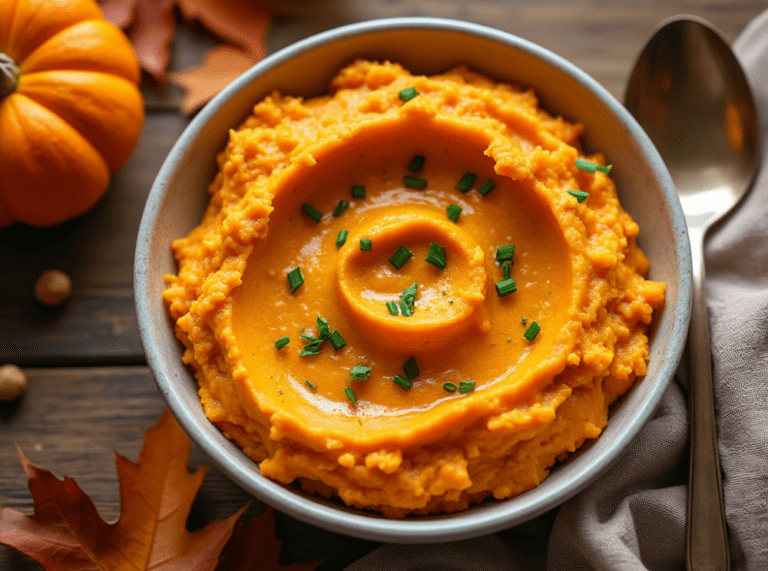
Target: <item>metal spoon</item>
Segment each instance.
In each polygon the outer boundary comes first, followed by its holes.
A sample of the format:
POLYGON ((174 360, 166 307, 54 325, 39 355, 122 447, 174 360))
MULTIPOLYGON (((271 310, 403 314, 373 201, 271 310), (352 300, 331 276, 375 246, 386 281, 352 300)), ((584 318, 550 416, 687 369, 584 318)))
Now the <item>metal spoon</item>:
POLYGON ((677 16, 661 23, 640 55, 630 77, 625 97, 625 105, 649 135, 665 162, 679 193, 689 232, 693 266, 693 307, 689 333, 690 377, 689 405, 691 450, 688 505, 687 556, 690 571, 730 569, 730 564, 715 421, 703 245, 706 231, 733 207, 749 189, 758 168, 758 124, 753 97, 743 71, 727 43, 711 24, 697 17, 677 16))

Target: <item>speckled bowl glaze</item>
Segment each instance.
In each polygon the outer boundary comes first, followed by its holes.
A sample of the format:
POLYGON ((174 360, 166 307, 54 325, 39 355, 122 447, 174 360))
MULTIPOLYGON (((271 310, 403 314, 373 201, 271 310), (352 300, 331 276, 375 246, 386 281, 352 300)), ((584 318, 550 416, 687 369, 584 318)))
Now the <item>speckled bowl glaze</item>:
POLYGON ((580 492, 622 455, 653 413, 674 374, 683 350, 690 313, 690 256, 683 212, 666 167, 646 134, 619 102, 591 77, 561 57, 522 38, 487 27, 459 21, 431 18, 397 18, 365 22, 334 29, 305 39, 266 58, 230 84, 197 115, 175 144, 161 169, 149 195, 138 235, 135 263, 135 298, 140 332, 149 365, 168 406, 189 435, 230 478, 260 500, 289 515, 322 528, 362 538, 386 542, 413 543, 441 542, 475 537, 519 524, 555 507, 580 492), (394 520, 303 493, 298 487, 280 485, 263 477, 257 466, 206 419, 198 398, 195 378, 181 362, 182 347, 175 337, 162 297, 164 273, 176 273, 170 242, 189 233, 199 222, 208 199, 206 189, 216 170, 215 156, 224 147, 229 129, 237 126, 251 112, 252 105, 275 87, 287 94, 307 96, 321 95, 336 71, 357 57, 397 61, 414 73, 435 74, 461 62, 496 79, 533 87, 547 111, 585 124, 584 148, 605 151, 614 167, 611 176, 615 180, 623 206, 641 226, 640 244, 651 263, 650 279, 667 283, 667 301, 651 332, 651 357, 647 376, 612 408, 609 423, 603 434, 554 470, 538 488, 504 501, 490 501, 461 512, 445 515, 394 520))

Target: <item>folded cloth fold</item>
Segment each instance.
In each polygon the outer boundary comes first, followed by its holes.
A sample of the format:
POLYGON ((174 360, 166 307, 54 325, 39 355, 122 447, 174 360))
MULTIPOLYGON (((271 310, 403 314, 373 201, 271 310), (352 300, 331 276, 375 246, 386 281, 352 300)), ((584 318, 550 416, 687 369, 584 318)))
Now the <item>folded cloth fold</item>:
MULTIPOLYGON (((348 567, 346 571, 421 570, 590 570, 677 570, 685 568, 685 534, 687 503, 688 432, 686 394, 686 368, 682 365, 652 420, 646 425, 625 455, 587 489, 553 512, 517 528, 476 540, 429 546, 383 545, 348 567), (538 525, 547 527, 545 533, 525 533, 538 525)), ((749 194, 732 214, 710 232, 705 248, 707 287, 720 452, 733 571, 765 571, 768 564, 768 9, 745 28, 733 45, 753 88, 760 118, 763 165, 749 194)))

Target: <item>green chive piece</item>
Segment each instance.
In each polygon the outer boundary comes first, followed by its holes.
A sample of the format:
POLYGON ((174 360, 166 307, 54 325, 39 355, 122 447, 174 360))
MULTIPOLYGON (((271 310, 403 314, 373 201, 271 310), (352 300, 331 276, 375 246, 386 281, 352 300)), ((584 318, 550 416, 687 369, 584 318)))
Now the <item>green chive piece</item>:
POLYGON ((400 269, 405 263, 412 255, 412 253, 409 249, 402 245, 392 256, 389 260, 392 265, 397 269, 400 269))
POLYGON ((451 382, 444 382, 443 387, 446 391, 451 392, 456 392, 458 388, 457 385, 451 382))
POLYGON ((510 244, 497 247, 496 254, 495 256, 497 261, 504 262, 502 261, 512 260, 514 254, 515 248, 515 244, 510 244))
POLYGON ((395 375, 393 382, 406 391, 407 391, 414 385, 409 380, 400 375, 395 375))
POLYGON ((409 87, 399 91, 398 94, 399 98, 403 101, 406 102, 416 97, 419 93, 414 86, 409 87))
POLYGON ((522 317, 521 319, 521 323, 524 327, 527 323, 527 319, 526 317, 522 317))
POLYGON ((353 198, 362 199, 366 198, 366 189, 364 185, 351 185, 351 194, 353 198))
POLYGON ((319 345, 315 344, 309 344, 304 346, 300 352, 300 357, 316 356, 320 354, 320 349, 319 345))
POLYGON ((329 338, 330 332, 330 328, 328 322, 322 317, 318 315, 316 322, 318 328, 319 336, 318 340, 325 340, 329 338))
POLYGON ((441 269, 444 269, 446 265, 446 254, 445 249, 441 246, 435 243, 430 243, 429 251, 425 261, 441 269))
POLYGON ((350 378, 357 381, 367 381, 369 378, 371 370, 371 367, 359 365, 355 365, 350 371, 350 378))
POLYGON ((283 336, 275 341, 274 343, 276 350, 279 350, 286 346, 290 342, 290 338, 287 336, 283 336))
POLYGON ((575 166, 583 171, 591 174, 599 171, 607 174, 611 171, 612 165, 603 166, 586 160, 577 158, 575 161, 575 166))
POLYGON ((296 291, 304 282, 304 278, 301 271, 299 267, 296 267, 287 274, 288 283, 292 293, 296 291))
POLYGON ((354 405, 356 405, 357 401, 356 397, 353 391, 350 387, 346 387, 345 386, 344 391, 349 399, 352 403, 354 405))
POLYGON ((518 290, 517 287, 514 278, 507 278, 495 284, 496 289, 499 297, 503 297, 518 290))
POLYGON ((403 176, 403 183, 406 188, 410 188, 422 190, 427 187, 427 181, 421 178, 409 176, 403 176))
POLYGON ((391 315, 395 316, 399 315, 399 311, 397 303, 393 301, 388 301, 387 303, 386 301, 386 306, 390 314, 391 315))
POLYGON ((347 209, 349 205, 348 201, 341 199, 343 200, 340 200, 337 206, 333 212, 333 217, 338 217, 347 209))
POLYGON ((476 173, 466 172, 455 186, 455 188, 463 193, 470 191, 475 182, 477 177, 476 173))
POLYGON ((488 195, 495 187, 495 182, 491 179, 489 179, 479 187, 478 192, 484 197, 488 195))
POLYGON ((335 351, 337 351, 346 346, 346 342, 338 331, 339 330, 335 330, 329 335, 328 340, 335 351))
POLYGON ((532 342, 541 330, 541 328, 537 322, 533 320, 524 333, 524 338, 530 342, 532 342))
POLYGON ((424 165, 425 161, 425 155, 415 155, 409 164, 407 168, 408 171, 417 173, 421 171, 424 165))
POLYGON ((504 280, 506 280, 510 279, 511 266, 511 262, 507 260, 507 261, 502 262, 502 269, 504 280))
POLYGON ((316 385, 314 385, 309 379, 305 380, 305 385, 313 391, 316 391, 317 389, 316 385))
POLYGON ((411 356, 402 366, 402 367, 408 379, 411 380, 417 378, 420 374, 419 368, 417 363, 415 357, 411 356))
POLYGON ((348 230, 344 229, 337 234, 336 241, 336 246, 340 248, 341 247, 345 244, 348 236, 348 230))
POLYGON ((305 202, 302 207, 303 212, 313 220, 314 222, 319 223, 322 218, 323 214, 310 204, 305 202))
POLYGON ((459 385, 459 392, 462 394, 466 394, 470 393, 475 390, 476 385, 476 381, 472 380, 467 381, 461 381, 459 385))
POLYGON ((576 198, 578 203, 582 203, 583 202, 589 197, 589 193, 585 191, 577 191, 571 190, 567 192, 576 198))
POLYGON ((370 239, 364 238, 359 240, 359 244, 361 252, 362 251, 371 251, 372 249, 372 240, 370 239))
POLYGON ((418 283, 414 283, 402 292, 399 303, 402 316, 409 317, 413 315, 415 299, 416 294, 418 290, 418 283))
POLYGON ((462 211, 462 208, 452 203, 447 208, 447 216, 451 221, 455 223, 458 219, 462 211))

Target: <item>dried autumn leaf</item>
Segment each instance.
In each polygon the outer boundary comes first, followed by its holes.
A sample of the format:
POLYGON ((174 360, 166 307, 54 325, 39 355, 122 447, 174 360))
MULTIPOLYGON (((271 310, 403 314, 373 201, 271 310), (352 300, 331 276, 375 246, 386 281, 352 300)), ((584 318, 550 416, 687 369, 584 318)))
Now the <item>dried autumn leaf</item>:
POLYGON ((271 0, 178 0, 178 5, 183 16, 188 19, 197 19, 209 30, 222 39, 235 46, 243 48, 256 62, 265 56, 266 38, 270 28, 273 16, 280 11, 271 0))
POLYGON ((217 571, 245 571, 258 569, 260 571, 314 571, 321 562, 305 563, 297 563, 284 566, 279 564, 281 549, 281 543, 276 537, 274 510, 268 508, 260 516, 253 518, 245 524, 238 522, 230 540, 222 554, 217 571))
POLYGON ((127 28, 133 20, 137 0, 101 0, 99 3, 104 18, 121 28, 127 28))
POLYGON ((171 52, 171 43, 175 34, 176 22, 174 10, 177 0, 102 0, 100 6, 106 19, 125 30, 132 44, 141 68, 147 71, 160 85, 164 83, 171 52))
POLYGON ((31 464, 19 450, 21 462, 29 478, 29 487, 34 500, 34 515, 28 516, 9 508, 0 509, 0 542, 11 546, 31 557, 50 571, 142 571, 150 569, 161 571, 208 571, 214 569, 221 551, 229 538, 242 510, 225 520, 214 522, 195 532, 186 531, 186 523, 192 503, 204 477, 205 467, 191 474, 188 470, 190 440, 166 409, 155 426, 146 433, 142 452, 136 464, 116 453, 116 462, 121 494, 121 513, 117 522, 107 523, 99 515, 92 501, 70 477, 60 480, 54 475, 31 464))
POLYGON ((220 91, 225 86, 252 66, 255 62, 246 52, 228 45, 220 44, 212 48, 204 55, 203 62, 199 67, 182 72, 170 74, 170 80, 184 88, 186 92, 181 104, 181 113, 188 114, 198 109, 220 91))

